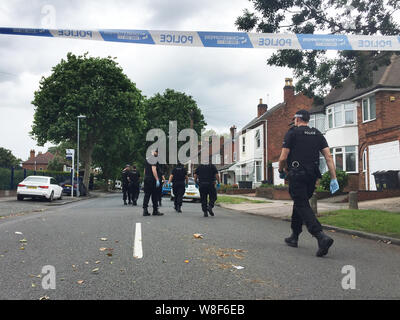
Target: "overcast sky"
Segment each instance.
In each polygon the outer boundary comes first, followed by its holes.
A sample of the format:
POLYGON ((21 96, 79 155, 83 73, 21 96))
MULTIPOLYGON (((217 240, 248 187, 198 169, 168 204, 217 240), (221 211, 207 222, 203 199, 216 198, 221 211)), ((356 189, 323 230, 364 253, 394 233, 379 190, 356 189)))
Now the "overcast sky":
MULTIPOLYGON (((168 88, 187 93, 193 97, 202 111, 208 124, 207 129, 211 128, 220 133, 228 132, 231 125, 241 128, 256 116, 256 109, 260 98, 271 107, 283 100, 284 78, 293 76, 289 69, 266 66, 266 60, 273 51, 256 49, 198 48, 170 47, 65 39, 0 35, 0 146, 11 150, 15 156, 27 161, 30 149, 45 152, 50 144, 39 148, 29 135, 34 115, 34 108, 31 104, 34 91, 38 89, 40 77, 50 75, 51 69, 55 65, 70 52, 78 55, 88 51, 91 56, 116 57, 125 72, 147 98, 168 88)), ((160 30, 210 31, 237 31, 234 24, 235 20, 245 8, 253 9, 249 0, 118 0, 114 1, 104 0, 61 0, 57 1, 25 0, 0 1, 0 27, 24 27, 41 28, 48 22, 49 15, 41 12, 47 4, 55 9, 55 28, 86 29, 137 29, 160 30)))

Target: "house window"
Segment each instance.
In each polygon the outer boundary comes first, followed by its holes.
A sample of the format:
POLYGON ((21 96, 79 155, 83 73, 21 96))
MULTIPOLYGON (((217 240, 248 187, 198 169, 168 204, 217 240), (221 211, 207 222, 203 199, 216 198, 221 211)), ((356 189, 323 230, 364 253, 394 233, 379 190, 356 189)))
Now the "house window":
POLYGON ((235 152, 233 152, 233 161, 236 162, 237 160, 237 153, 235 152))
POLYGON ((339 105, 334 107, 334 127, 341 127, 343 124, 343 110, 342 105, 339 105))
POLYGON ((262 172, 261 161, 257 161, 255 162, 256 172, 256 182, 260 182, 262 179, 262 172))
POLYGON ((347 103, 345 104, 341 104, 335 105, 327 109, 327 123, 329 129, 334 128, 341 127, 347 125, 352 125, 356 123, 356 109, 354 103, 347 103))
POLYGON ((328 169, 325 158, 320 152, 319 163, 319 169, 321 174, 323 174, 328 171, 328 169))
POLYGON ((256 144, 256 148, 260 148, 261 146, 260 130, 257 130, 255 136, 256 144))
POLYGON ((347 172, 354 173, 352 172, 357 172, 357 150, 356 146, 346 146, 348 147, 331 148, 331 153, 333 156, 334 162, 337 170, 341 170, 347 172))
POLYGON ((346 104, 345 103, 344 108, 345 124, 355 124, 355 109, 354 104, 346 104))
POLYGON ((321 132, 325 132, 325 115, 323 114, 315 114, 310 116, 309 127, 311 128, 313 127, 317 129, 321 132))
POLYGON ((242 152, 245 152, 245 144, 246 140, 244 136, 242 139, 242 152))
POLYGON ((362 108, 363 118, 363 122, 370 121, 376 119, 376 102, 375 95, 373 95, 362 100, 362 108))

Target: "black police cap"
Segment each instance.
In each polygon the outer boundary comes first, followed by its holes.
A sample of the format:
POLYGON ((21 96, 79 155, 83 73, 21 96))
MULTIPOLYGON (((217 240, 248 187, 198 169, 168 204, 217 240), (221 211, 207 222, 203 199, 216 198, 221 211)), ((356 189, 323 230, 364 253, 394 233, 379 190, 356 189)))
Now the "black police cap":
POLYGON ((308 111, 303 109, 298 111, 297 111, 293 119, 294 120, 295 118, 299 118, 306 122, 308 122, 310 119, 310 115, 308 111))

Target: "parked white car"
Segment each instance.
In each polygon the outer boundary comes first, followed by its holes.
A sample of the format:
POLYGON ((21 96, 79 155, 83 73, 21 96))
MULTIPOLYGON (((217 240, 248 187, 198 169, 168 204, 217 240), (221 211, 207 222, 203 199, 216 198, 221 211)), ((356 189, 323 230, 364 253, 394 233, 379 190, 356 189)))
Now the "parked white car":
MULTIPOLYGON (((188 185, 185 189, 185 193, 183 197, 183 199, 192 199, 193 201, 200 200, 200 193, 198 187, 197 189, 193 179, 189 179, 188 184, 188 185)), ((171 188, 171 198, 170 196, 171 201, 174 199, 173 188, 171 188)))
POLYGON ((51 202, 54 199, 62 199, 62 195, 63 187, 59 186, 57 182, 54 178, 46 176, 27 176, 23 181, 18 184, 17 193, 17 199, 21 201, 25 198, 44 198, 51 202))
POLYGON ((120 180, 116 180, 115 183, 115 189, 123 190, 122 189, 122 182, 120 180))

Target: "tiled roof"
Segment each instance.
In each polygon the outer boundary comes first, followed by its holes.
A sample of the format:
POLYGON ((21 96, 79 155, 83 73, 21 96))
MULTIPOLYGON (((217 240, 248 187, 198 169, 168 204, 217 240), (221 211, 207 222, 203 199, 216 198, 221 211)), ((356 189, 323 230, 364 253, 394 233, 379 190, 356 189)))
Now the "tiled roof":
POLYGON ((49 152, 47 152, 43 154, 38 154, 36 157, 28 159, 28 160, 24 162, 22 163, 26 165, 33 164, 42 164, 46 165, 50 162, 49 161, 54 159, 54 155, 49 152))
POLYGON ((356 88, 354 83, 350 79, 346 79, 342 84, 340 88, 332 89, 330 93, 325 97, 324 102, 325 107, 334 103, 351 100, 362 95, 379 88, 400 88, 400 56, 394 55, 391 58, 391 64, 387 66, 382 66, 377 70, 373 72, 373 81, 372 85, 366 88, 356 88))
POLYGON ((257 117, 252 120, 246 125, 241 129, 241 133, 242 132, 247 129, 252 127, 258 123, 267 119, 267 117, 273 113, 281 107, 284 106, 284 103, 279 103, 270 109, 259 117, 257 117))

